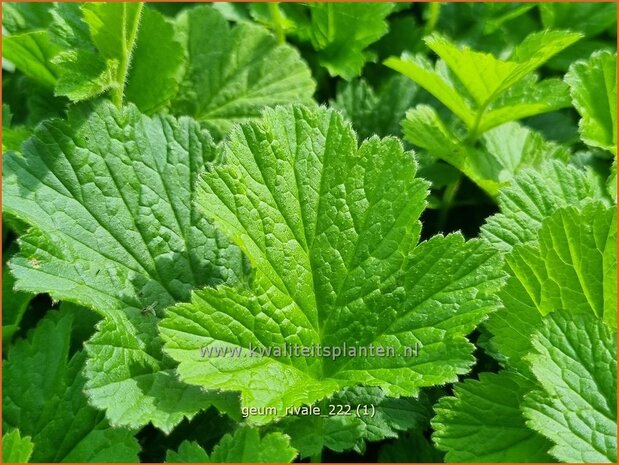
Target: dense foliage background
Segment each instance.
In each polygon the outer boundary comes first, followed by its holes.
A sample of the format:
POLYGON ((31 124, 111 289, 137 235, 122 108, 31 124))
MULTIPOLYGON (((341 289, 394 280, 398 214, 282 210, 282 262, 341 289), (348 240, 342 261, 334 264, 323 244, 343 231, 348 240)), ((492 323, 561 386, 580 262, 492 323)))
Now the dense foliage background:
POLYGON ((3 3, 3 238, 3 462, 220 462, 356 461, 368 462, 616 462, 616 3, 161 3, 143 4, 13 3, 3 3), (378 341, 385 345, 422 343, 421 358, 410 365, 363 360, 346 369, 336 362, 271 360, 263 366, 241 359, 206 363, 198 349, 213 342, 239 346, 309 340, 314 317, 321 343, 378 341), (374 409, 374 416, 285 416, 283 408, 316 403, 326 412, 330 404, 374 409), (243 418, 241 407, 275 406, 280 413, 243 418))

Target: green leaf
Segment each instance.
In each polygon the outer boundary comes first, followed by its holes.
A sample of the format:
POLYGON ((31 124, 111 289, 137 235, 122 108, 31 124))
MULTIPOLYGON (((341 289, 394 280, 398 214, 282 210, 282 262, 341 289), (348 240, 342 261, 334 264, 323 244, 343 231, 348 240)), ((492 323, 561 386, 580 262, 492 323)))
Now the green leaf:
POLYGON ((67 121, 51 120, 40 125, 24 146, 23 154, 8 153, 3 156, 3 210, 34 227, 20 238, 21 255, 13 259, 10 266, 17 280, 17 289, 35 293, 49 293, 55 300, 67 300, 95 310, 104 317, 96 334, 87 345, 86 390, 92 404, 106 411, 111 424, 138 427, 150 422, 165 431, 170 431, 175 424, 216 402, 230 403, 228 398, 185 385, 176 379, 173 362, 162 355, 156 327, 164 308, 178 301, 189 301, 191 289, 223 282, 236 283, 244 276, 240 251, 214 230, 213 226, 192 207, 193 186, 203 165, 215 156, 215 147, 209 135, 188 118, 177 120, 169 116, 145 117, 133 105, 119 112, 110 102, 101 101, 94 105, 73 106, 67 121))
POLYGON ((3 5, 2 18, 2 25, 5 30, 12 34, 31 31, 37 29, 45 29, 49 24, 51 20, 50 12, 51 4, 46 2, 7 2, 3 5))
POLYGON ((615 27, 617 15, 617 5, 613 3, 606 3, 594 4, 582 2, 575 3, 541 3, 537 5, 540 10, 542 23, 546 29, 567 29, 579 31, 588 36, 595 36, 603 32, 610 27, 615 27))
POLYGON ((510 181, 524 168, 534 167, 539 168, 543 162, 552 159, 568 161, 571 155, 570 151, 555 143, 546 141, 539 133, 513 122, 504 124, 486 132, 481 138, 488 153, 498 160, 502 166, 502 170, 496 175, 499 182, 510 181))
POLYGON ((571 314, 556 312, 546 317, 533 338, 534 353, 528 356, 531 368, 542 388, 527 395, 524 407, 527 425, 551 440, 555 444, 549 452, 562 462, 604 462, 617 463, 617 354, 616 331, 612 331, 592 313, 571 314))
POLYGON ((21 433, 30 436, 35 446, 32 455, 32 462, 115 462, 138 462, 139 445, 130 430, 111 428, 102 413, 89 406, 83 391, 85 381, 81 373, 85 357, 83 352, 72 353, 70 345, 73 315, 67 312, 50 311, 30 335, 29 340, 20 340, 12 348, 7 359, 3 364, 3 422, 19 429, 21 433))
POLYGON ((488 105, 487 109, 480 118, 477 127, 477 132, 481 134, 488 130, 504 123, 558 110, 570 106, 569 88, 562 80, 550 78, 538 82, 536 75, 530 75, 504 92, 495 101, 488 105))
POLYGON ((603 200, 603 195, 594 176, 590 173, 582 171, 558 161, 546 161, 537 169, 528 168, 523 170, 516 176, 511 184, 500 191, 498 198, 499 213, 489 218, 481 229, 481 236, 499 249, 510 251, 514 246, 536 240, 542 221, 560 208, 571 206, 578 207, 592 200, 603 200))
POLYGON ((75 102, 90 99, 104 92, 117 85, 116 77, 118 62, 114 60, 104 61, 99 54, 86 50, 70 50, 57 54, 51 62, 63 69, 54 90, 56 96, 64 96, 75 102))
POLYGON ((179 446, 177 451, 168 450, 166 454, 166 462, 177 463, 209 463, 210 460, 208 455, 200 445, 195 442, 183 441, 179 446))
POLYGON ((145 8, 142 15, 135 45, 131 58, 131 64, 124 90, 126 100, 135 103, 142 112, 152 114, 164 108, 177 94, 184 69, 185 59, 182 45, 177 41, 173 25, 166 21, 161 14, 149 8, 145 8))
POLYGON ((427 396, 423 395, 418 399, 404 397, 400 398, 387 398, 380 388, 355 387, 343 391, 318 405, 322 415, 300 415, 287 418, 278 423, 278 427, 291 436, 292 444, 299 452, 302 457, 310 457, 320 454, 325 447, 337 452, 352 449, 361 454, 365 453, 365 441, 373 442, 389 438, 397 438, 399 432, 411 429, 429 421, 431 413, 430 402, 427 396))
POLYGON ((434 70, 426 58, 404 56, 400 59, 391 57, 385 61, 386 65, 408 76, 437 98, 464 122, 470 131, 470 138, 475 139, 486 130, 506 122, 560 108, 566 106, 565 87, 557 80, 542 81, 537 84, 531 74, 553 56, 579 39, 582 34, 563 31, 546 31, 531 34, 515 49, 507 60, 498 59, 491 54, 475 51, 467 47, 461 48, 437 32, 425 38, 426 45, 441 58, 434 70), (522 82, 525 78, 529 79, 525 86, 522 82))
POLYGON ((570 68, 565 78, 570 87, 572 99, 574 105, 582 117, 579 124, 579 128, 582 140, 588 145, 605 149, 616 155, 617 135, 617 93, 616 70, 617 66, 616 53, 603 51, 594 53, 587 61, 574 63, 570 68))
POLYGON ((433 107, 426 105, 419 105, 413 109, 408 111, 402 125, 405 138, 413 144, 426 150, 429 154, 446 162, 458 169, 491 195, 495 195, 499 190, 501 186, 498 180, 498 174, 502 169, 497 160, 477 148, 467 145, 457 137, 453 133, 443 122, 433 107))
POLYGON ((439 61, 435 69, 428 59, 422 55, 409 56, 405 54, 402 58, 390 57, 385 61, 385 65, 405 75, 414 81, 430 93, 448 108, 465 123, 468 128, 473 127, 475 123, 475 114, 470 103, 455 89, 453 84, 448 77, 443 74, 440 67, 441 62, 439 61))
MULTIPOLYGON (((6 261, 2 269, 2 307, 3 311, 2 318, 2 334, 3 342, 7 344, 11 339, 14 333, 18 331, 20 327, 21 321, 28 306, 33 297, 32 294, 16 291, 13 289, 15 284, 15 279, 9 271, 6 261)), ((4 259, 8 261, 15 253, 12 246, 3 252, 4 259)))
POLYGON ((311 104, 315 86, 308 67, 301 59, 297 51, 288 45, 278 43, 264 28, 248 23, 243 23, 231 28, 219 12, 207 6, 189 9, 180 15, 176 23, 177 32, 181 38, 188 58, 187 70, 181 84, 179 94, 171 107, 174 113, 192 115, 217 138, 223 138, 236 122, 258 120, 264 108, 294 102, 311 104))
POLYGON ((417 86, 404 76, 394 76, 383 84, 377 92, 363 79, 348 82, 338 88, 336 100, 331 102, 332 107, 340 110, 345 117, 351 121, 360 140, 368 138, 375 134, 382 137, 392 135, 399 136, 401 132, 400 123, 406 112, 412 105, 417 93, 417 86))
POLYGON ((351 79, 359 75, 365 63, 373 57, 372 53, 366 50, 368 46, 380 39, 389 30, 385 18, 390 14, 394 7, 394 3, 328 3, 308 3, 311 17, 308 34, 314 48, 318 53, 320 62, 329 72, 331 76, 340 76, 347 80, 351 79))
POLYGON ((587 203, 580 209, 569 207, 560 209, 542 221, 537 241, 514 247, 506 259, 506 269, 510 276, 505 287, 498 293, 505 308, 495 312, 485 324, 493 336, 490 342, 492 348, 507 364, 525 374, 529 371, 522 357, 531 350, 531 335, 542 324, 542 317, 552 312, 587 313, 595 315, 611 327, 616 328, 616 207, 606 207, 602 202, 587 203))
POLYGON ((171 307, 160 325, 166 352, 180 363, 178 371, 182 380, 208 388, 239 391, 245 407, 271 407, 277 410, 269 415, 249 417, 248 421, 260 423, 285 414, 283 409, 315 402, 345 387, 361 385, 382 387, 387 396, 415 396, 420 388, 453 381, 472 366, 471 347, 465 336, 495 307, 495 292, 501 284, 500 257, 479 241, 465 242, 461 235, 439 236, 417 245, 420 229, 418 218, 424 208, 428 184, 415 178, 416 164, 395 138, 371 138, 358 146, 352 128, 334 111, 296 106, 267 110, 262 121, 238 126, 222 149, 225 164, 213 166, 198 184, 198 205, 247 255, 255 274, 249 288, 221 287, 194 292, 191 303, 171 307), (281 351, 286 343, 304 347, 352 347, 378 346, 395 351, 420 345, 418 355, 378 357, 358 352, 356 357, 297 357, 281 351), (203 356, 208 348, 239 350, 239 356, 203 356), (252 357, 251 348, 279 348, 279 352, 252 357))
POLYGON ((544 437, 527 428, 521 408, 523 397, 535 386, 530 381, 516 374, 506 372, 496 373, 481 373, 478 380, 467 380, 455 386, 455 397, 442 397, 435 407, 436 416, 432 421, 434 442, 439 449, 447 452, 445 459, 448 462, 548 462, 552 460, 546 452, 551 445, 544 437))
POLYGON ((184 58, 181 44, 176 41, 174 28, 161 14, 139 3, 94 3, 83 5, 79 8, 59 5, 52 10, 54 21, 51 32, 56 41, 66 48, 54 60, 62 69, 60 78, 55 90, 57 95, 65 95, 75 102, 90 99, 110 90, 112 100, 119 107, 125 100, 135 103, 141 111, 151 114, 165 107, 176 94, 183 69, 184 58))
POLYGON ((31 31, 2 37, 2 56, 13 63, 16 68, 35 81, 47 87, 53 88, 58 77, 59 72, 58 67, 50 61, 61 49, 58 45, 52 43, 46 31, 31 31))
POLYGON ((2 437, 2 463, 27 463, 31 456, 34 446, 29 435, 22 438, 18 429, 14 429, 9 432, 4 434, 2 437))
POLYGON ((19 151, 23 142, 31 135, 31 129, 25 126, 20 125, 18 126, 11 125, 13 116, 9 105, 3 102, 2 107, 2 152, 10 150, 15 151, 19 151))
POLYGON ((550 158, 567 160, 571 154, 563 147, 547 141, 538 133, 517 123, 507 123, 484 133, 479 147, 472 146, 455 135, 442 121, 434 109, 427 105, 419 105, 407 113, 402 125, 406 140, 426 150, 429 154, 450 164, 466 175, 490 195, 497 195, 502 187, 511 181, 523 168, 534 167, 540 169, 544 161, 550 158))
POLYGON ((289 463, 296 457, 297 453, 290 445, 288 436, 280 433, 268 433, 261 437, 259 430, 245 426, 241 426, 232 434, 226 434, 214 448, 211 454, 211 462, 216 463, 289 463))
POLYGON ((290 463, 297 455, 297 451, 290 446, 290 438, 282 433, 274 432, 268 433, 261 437, 259 430, 245 426, 240 426, 233 434, 226 434, 214 448, 210 456, 195 442, 184 441, 179 447, 178 452, 168 451, 166 458, 166 462, 189 463, 290 463))

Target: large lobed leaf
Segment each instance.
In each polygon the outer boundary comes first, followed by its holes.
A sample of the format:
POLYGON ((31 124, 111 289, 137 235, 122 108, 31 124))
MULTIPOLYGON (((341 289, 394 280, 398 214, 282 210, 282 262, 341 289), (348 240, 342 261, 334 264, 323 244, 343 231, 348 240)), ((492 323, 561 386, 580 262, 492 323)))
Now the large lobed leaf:
MULTIPOLYGON (((472 366, 471 347, 465 336, 495 307, 495 292, 501 284, 500 258, 480 241, 465 242, 461 235, 439 236, 418 245, 419 216, 425 205, 427 183, 415 178, 416 164, 396 139, 371 138, 358 146, 353 130, 336 112, 293 106, 267 111, 261 122, 238 126, 223 147, 224 164, 213 165, 198 184, 198 206, 246 253, 255 273, 249 288, 224 286, 194 292, 191 303, 171 307, 160 325, 166 352, 180 363, 178 373, 184 381, 211 389, 240 391, 244 407, 274 407, 283 416, 285 407, 314 403, 344 387, 362 384, 381 387, 389 396, 416 395, 420 387, 453 381, 472 366), (420 346, 418 357, 374 357, 296 357, 286 354, 252 357, 250 348, 281 348, 285 345, 341 347, 345 343, 349 346, 383 346, 401 350, 403 346, 420 346), (205 348, 239 350, 240 356, 205 356, 205 348)), ((250 417, 250 421, 265 422, 273 415, 250 417)))
POLYGON ((45 122, 24 145, 22 154, 8 153, 3 156, 3 211, 34 227, 20 238, 21 254, 11 261, 10 267, 17 279, 16 288, 33 293, 48 293, 55 299, 76 302, 99 312, 104 318, 97 332, 87 346, 89 355, 85 370, 87 381, 85 388, 93 405, 106 410, 111 423, 138 427, 150 422, 167 432, 185 416, 191 416, 215 399, 197 388, 184 385, 176 379, 173 362, 162 356, 155 323, 165 307, 177 301, 189 299, 191 289, 224 281, 237 282, 244 274, 240 251, 214 230, 210 223, 192 208, 193 186, 204 164, 215 156, 215 147, 209 135, 201 130, 193 120, 168 117, 145 117, 133 105, 120 111, 107 101, 91 105, 74 107, 67 121, 53 120, 45 122))
POLYGON ((523 412, 528 419, 527 425, 552 440, 555 444, 549 452, 562 462, 602 462, 617 463, 617 334, 591 313, 571 314, 567 312, 555 312, 544 319, 544 323, 533 337, 534 352, 528 356, 531 368, 542 388, 527 394, 523 412))

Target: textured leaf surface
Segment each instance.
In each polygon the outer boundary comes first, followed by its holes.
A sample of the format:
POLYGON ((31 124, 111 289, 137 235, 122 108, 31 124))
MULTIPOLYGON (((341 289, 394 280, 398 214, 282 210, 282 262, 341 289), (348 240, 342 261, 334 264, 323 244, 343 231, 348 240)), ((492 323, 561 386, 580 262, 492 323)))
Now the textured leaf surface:
POLYGON ((213 8, 202 6, 181 14, 176 23, 177 32, 182 39, 188 59, 187 69, 178 95, 171 108, 174 113, 191 115, 218 138, 224 137, 235 123, 259 119, 263 108, 288 103, 311 103, 315 85, 308 67, 300 58, 298 52, 289 45, 280 44, 263 28, 246 22, 231 28, 221 14, 213 8))
POLYGON ((543 170, 543 162, 549 159, 559 159, 566 160, 571 155, 568 150, 554 143, 547 141, 538 133, 517 123, 507 123, 486 132, 481 139, 481 144, 475 147, 455 135, 442 121, 436 111, 430 105, 419 105, 413 109, 408 111, 402 125, 405 138, 414 145, 425 149, 427 153, 448 163, 458 169, 491 195, 497 195, 501 189, 524 169, 534 167, 539 170, 543 170))
POLYGON ((385 20, 394 7, 394 3, 367 3, 363 4, 347 3, 310 3, 311 24, 309 33, 313 47, 318 51, 321 64, 326 67, 332 76, 341 76, 345 79, 351 79, 359 75, 365 63, 373 55, 365 49, 388 32, 388 26, 385 20))
POLYGON ((533 338, 534 353, 528 357, 533 372, 543 388, 527 395, 524 411, 528 426, 538 431, 556 444, 549 452, 562 462, 617 462, 617 390, 616 331, 612 331, 592 313, 572 314, 565 312, 555 312, 544 319, 543 324, 533 338))
POLYGON ((479 380, 468 380, 455 386, 455 397, 443 397, 435 407, 436 415, 432 422, 434 429, 433 439, 438 448, 447 452, 445 459, 450 462, 551 462, 547 450, 551 445, 549 441, 526 426, 524 417, 520 409, 523 398, 535 385, 518 375, 506 372, 497 374, 481 373, 479 380))
POLYGON ((283 420, 279 425, 292 439, 292 444, 299 452, 302 457, 310 457, 319 454, 324 447, 339 452, 352 449, 361 454, 365 453, 365 441, 378 441, 388 438, 397 438, 399 432, 415 428, 428 421, 431 414, 431 405, 427 395, 421 395, 419 399, 409 398, 394 398, 386 397, 380 388, 354 387, 338 393, 327 401, 320 404, 322 416, 301 415, 283 420))
POLYGON ((226 434, 214 448, 210 457, 201 446, 194 442, 184 441, 179 447, 178 452, 168 451, 166 458, 167 462, 194 463, 289 463, 296 457, 297 451, 290 446, 290 438, 282 433, 276 432, 267 433, 261 437, 259 430, 245 426, 241 426, 233 434, 226 434))
POLYGON ((168 431, 185 416, 190 416, 211 403, 212 396, 176 381, 171 360, 162 357, 155 323, 165 307, 177 301, 189 299, 191 289, 224 281, 235 282, 243 274, 240 251, 214 232, 213 227, 192 208, 193 184, 205 162, 214 157, 214 146, 209 136, 200 130, 195 122, 167 117, 147 118, 132 106, 118 112, 110 103, 101 102, 93 106, 74 107, 67 122, 54 120, 43 123, 24 147, 23 155, 8 152, 3 158, 3 209, 35 228, 20 238, 21 255, 12 260, 11 268, 17 279, 17 288, 34 293, 48 292, 55 299, 75 302, 101 313, 105 319, 88 345, 89 359, 86 366, 86 389, 93 405, 108 409, 108 417, 113 424, 140 426, 152 421, 155 426, 168 431))
POLYGON ((506 259, 506 268, 510 276, 505 287, 499 294, 505 307, 494 313, 485 324, 493 335, 491 342, 496 351, 506 358, 509 365, 527 373, 527 368, 522 357, 531 350, 531 335, 541 325, 543 315, 560 310, 572 313, 591 313, 616 329, 616 212, 614 207, 607 207, 599 203, 592 203, 584 206, 581 210, 571 207, 560 209, 543 221, 539 232, 538 241, 515 247, 506 259))
POLYGON ((537 169, 526 169, 516 176, 511 184, 501 190, 498 197, 499 213, 489 218, 481 230, 481 235, 496 247, 509 252, 514 246, 535 240, 543 220, 560 208, 571 206, 578 207, 588 202, 603 199, 603 195, 595 177, 589 173, 557 161, 546 161, 537 169))
POLYGON ((360 140, 376 135, 383 137, 401 134, 400 123, 406 112, 412 105, 417 92, 416 85, 404 76, 394 76, 383 84, 381 88, 376 91, 364 80, 352 81, 340 87, 335 101, 331 102, 331 106, 340 110, 346 118, 350 120, 360 140))
POLYGON ((20 433, 18 429, 14 429, 9 432, 4 434, 2 437, 2 463, 27 463, 29 460, 33 450, 33 444, 29 436, 21 437, 20 433))
MULTIPOLYGON (((382 387, 388 396, 415 395, 420 387, 451 382, 471 367, 470 345, 465 337, 494 306, 496 289, 500 286, 499 257, 479 241, 465 242, 460 235, 438 236, 417 246, 420 226, 418 218, 425 205, 426 183, 415 178, 415 162, 396 139, 368 139, 359 148, 352 129, 334 111, 289 107, 266 112, 262 122, 237 127, 223 150, 226 164, 214 166, 199 183, 199 204, 207 216, 239 245, 256 271, 250 289, 223 287, 194 292, 192 303, 171 307, 160 326, 168 354, 180 362, 179 373, 183 380, 209 388, 241 391, 244 406, 274 406, 282 416, 283 407, 310 404, 346 386, 361 384, 382 387), (348 358, 300 357, 274 353, 265 357, 252 357, 249 348, 282 348, 286 343, 301 346, 341 346, 345 341, 348 346, 421 347, 418 356, 373 357, 369 354, 348 358), (203 357, 203 347, 238 348, 240 357, 203 357)), ((268 421, 268 417, 251 417, 251 421, 268 421)))
POLYGON ((607 150, 616 155, 617 135, 617 79, 616 74, 617 62, 616 53, 604 52, 596 52, 586 61, 573 64, 565 78, 570 86, 573 103, 582 118, 579 124, 579 128, 582 140, 589 145, 607 150))
POLYGON ((50 312, 38 325, 27 341, 22 339, 14 345, 7 360, 3 362, 3 422, 19 429, 21 433, 32 437, 34 445, 31 461, 38 462, 109 462, 138 462, 139 445, 130 430, 111 428, 101 412, 88 405, 83 389, 85 381, 80 372, 85 359, 83 351, 72 355, 70 348, 73 314, 50 312))

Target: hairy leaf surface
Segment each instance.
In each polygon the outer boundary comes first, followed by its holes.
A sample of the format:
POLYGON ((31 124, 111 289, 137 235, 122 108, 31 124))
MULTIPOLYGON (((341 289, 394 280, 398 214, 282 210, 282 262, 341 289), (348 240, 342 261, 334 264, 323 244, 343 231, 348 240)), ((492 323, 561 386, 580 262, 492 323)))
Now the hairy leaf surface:
POLYGON ((185 416, 191 416, 221 396, 209 396, 197 388, 182 384, 175 377, 174 364, 161 353, 155 324, 166 306, 189 298, 191 289, 224 281, 235 282, 244 274, 240 251, 214 230, 210 223, 192 208, 193 186, 203 165, 216 155, 212 139, 193 121, 168 117, 147 118, 131 106, 119 111, 108 101, 74 108, 67 122, 53 119, 40 126, 26 143, 22 154, 10 153, 4 155, 3 206, 6 212, 33 226, 30 232, 20 238, 21 254, 12 260, 10 266, 17 279, 17 289, 35 293, 47 292, 55 299, 75 302, 99 312, 104 318, 98 331, 87 346, 86 389, 93 405, 106 409, 111 423, 138 427, 152 421, 156 426, 168 431, 185 416))

